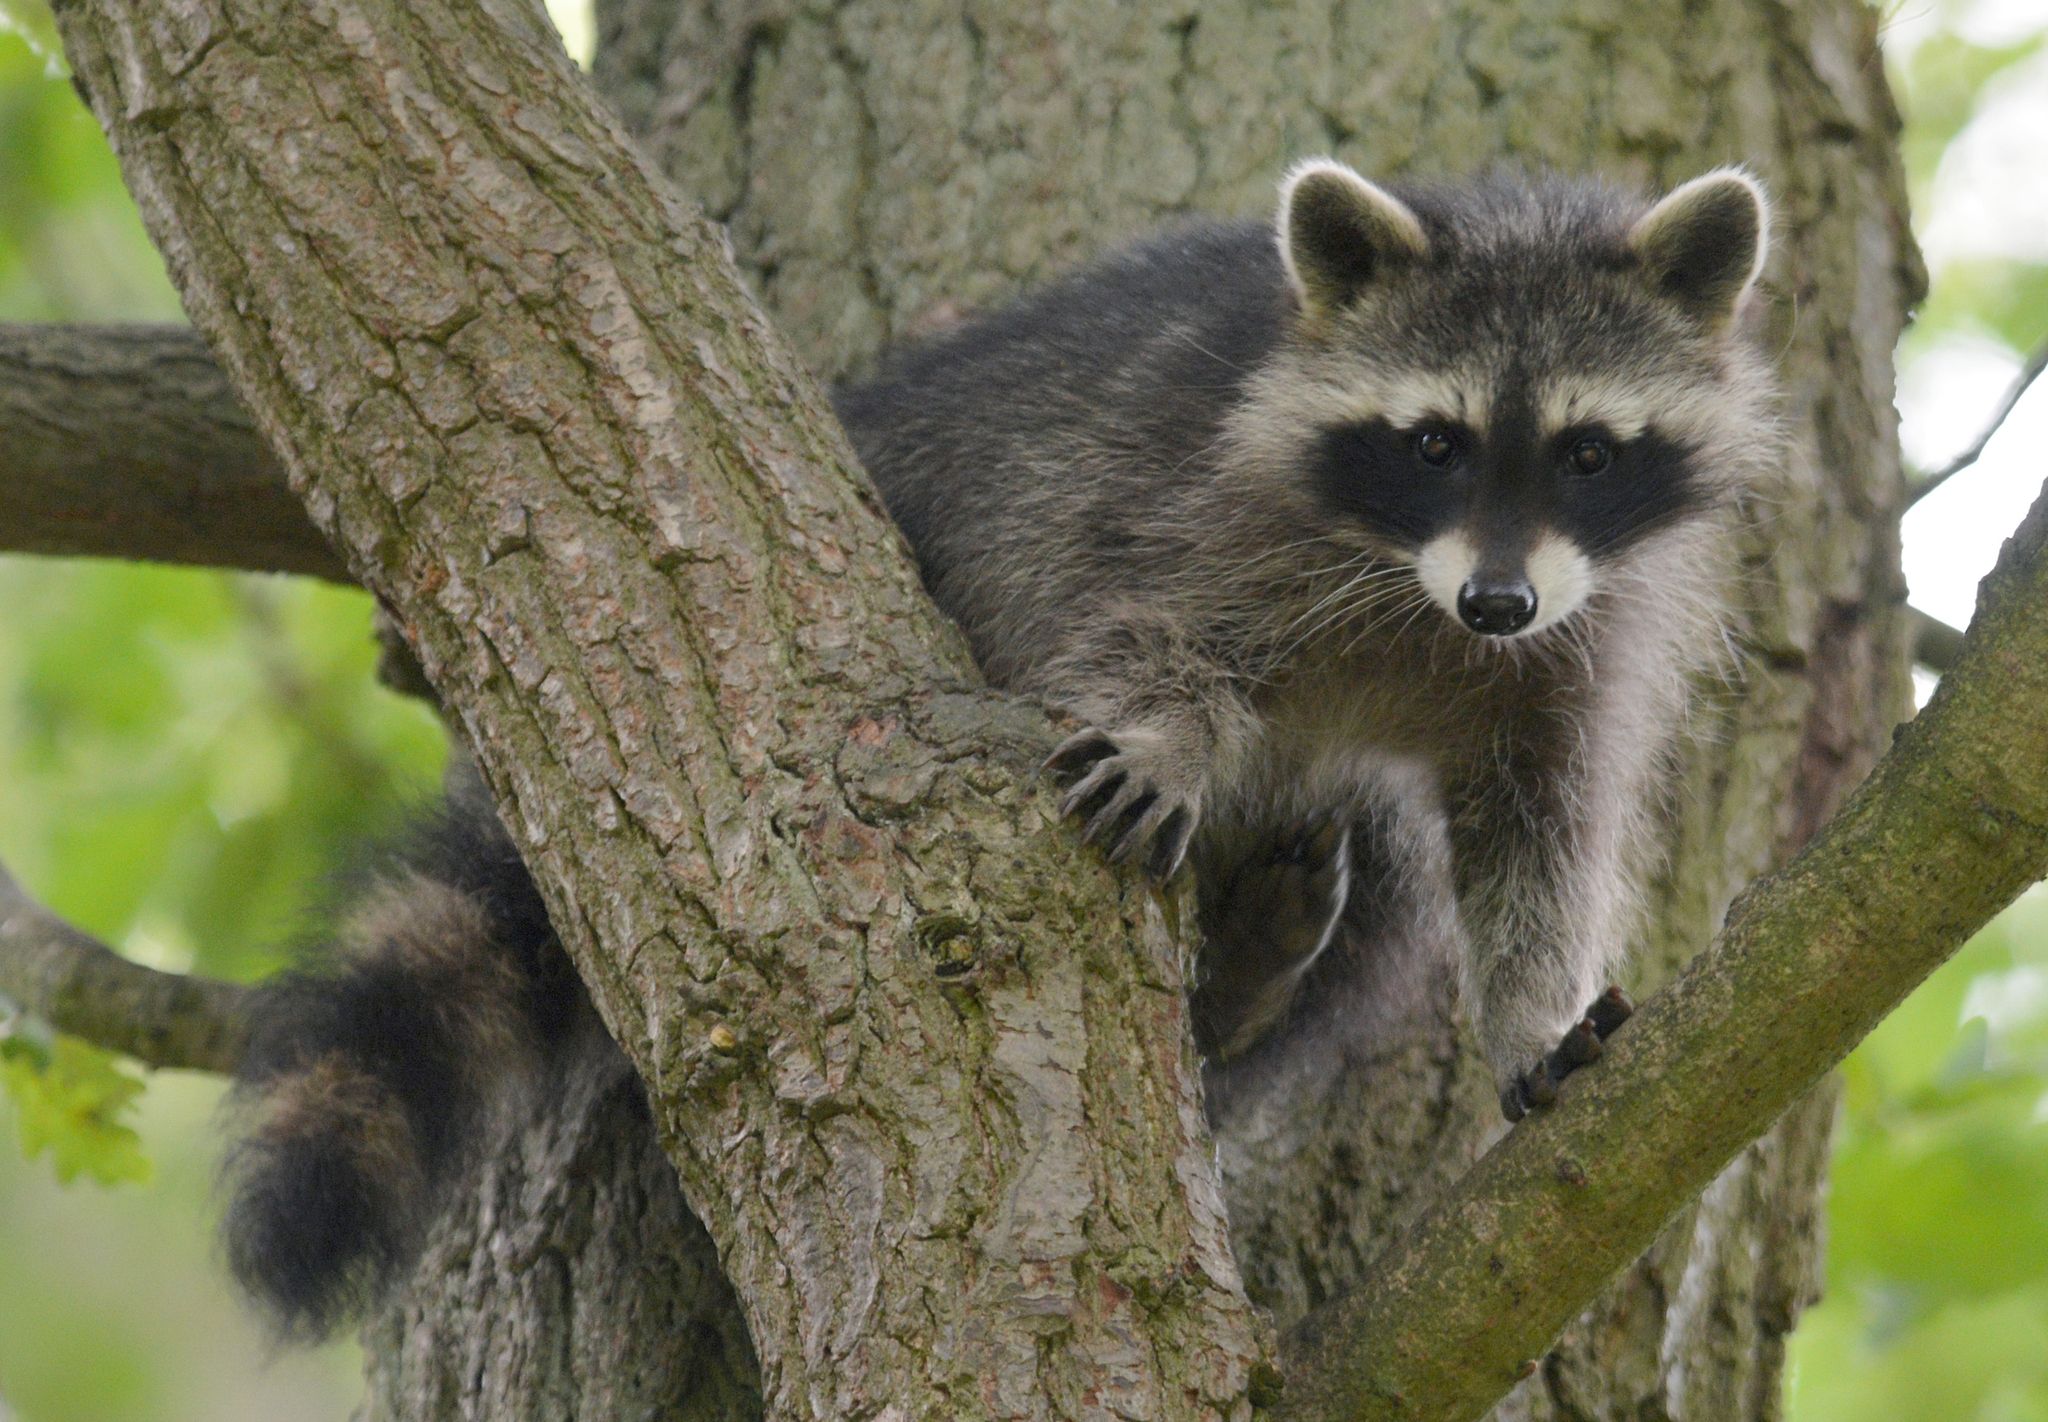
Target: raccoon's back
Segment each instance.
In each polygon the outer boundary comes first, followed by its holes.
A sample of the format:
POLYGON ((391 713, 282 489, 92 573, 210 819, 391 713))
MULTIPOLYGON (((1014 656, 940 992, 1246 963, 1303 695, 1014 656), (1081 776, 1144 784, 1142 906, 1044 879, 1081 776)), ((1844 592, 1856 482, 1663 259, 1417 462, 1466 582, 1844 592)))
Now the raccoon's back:
POLYGON ((1261 224, 1192 224, 1131 247, 1005 307, 892 357, 874 379, 838 391, 836 407, 892 515, 910 539, 930 591, 973 638, 985 670, 1000 682, 1014 682, 1042 645, 1049 621, 1071 613, 1079 600, 1146 594, 1149 582, 1171 572, 1146 560, 1190 481, 1207 478, 1223 418, 1281 336, 1288 298, 1270 230, 1261 224))

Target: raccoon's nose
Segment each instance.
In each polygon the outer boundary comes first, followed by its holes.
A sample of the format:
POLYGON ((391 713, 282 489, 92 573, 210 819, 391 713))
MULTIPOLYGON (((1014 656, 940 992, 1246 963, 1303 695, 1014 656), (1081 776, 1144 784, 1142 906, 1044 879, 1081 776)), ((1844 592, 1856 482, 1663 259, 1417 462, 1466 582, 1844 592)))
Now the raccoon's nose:
POLYGON ((1496 582, 1474 579, 1465 583, 1458 596, 1457 609, 1461 619, 1472 632, 1492 636, 1508 636, 1521 630, 1533 620, 1538 605, 1534 588, 1526 581, 1496 582))

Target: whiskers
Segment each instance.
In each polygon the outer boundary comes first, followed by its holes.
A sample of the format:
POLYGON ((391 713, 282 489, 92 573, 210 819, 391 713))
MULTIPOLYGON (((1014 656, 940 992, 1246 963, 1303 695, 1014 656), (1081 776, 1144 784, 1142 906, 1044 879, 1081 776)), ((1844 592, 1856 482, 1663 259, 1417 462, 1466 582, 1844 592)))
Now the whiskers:
POLYGON ((1265 660, 1270 671, 1277 671, 1310 644, 1330 645, 1339 659, 1354 651, 1364 640, 1399 617, 1411 619, 1431 602, 1407 565, 1389 564, 1383 556, 1367 551, 1335 565, 1290 575, 1281 582, 1297 582, 1304 579, 1335 579, 1335 583, 1277 627, 1271 637, 1273 649, 1265 660))

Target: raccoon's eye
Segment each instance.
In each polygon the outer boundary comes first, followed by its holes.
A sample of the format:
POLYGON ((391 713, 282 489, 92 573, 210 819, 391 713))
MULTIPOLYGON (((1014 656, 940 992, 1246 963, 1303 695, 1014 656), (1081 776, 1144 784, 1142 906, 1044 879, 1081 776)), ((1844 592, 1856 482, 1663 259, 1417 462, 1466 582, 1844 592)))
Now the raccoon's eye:
POLYGON ((1577 441, 1568 452, 1568 461, 1573 471, 1581 475, 1595 475, 1607 469, 1613 462, 1613 449, 1607 440, 1596 437, 1588 436, 1577 441))
POLYGON ((1459 452, 1457 442, 1451 435, 1440 429, 1425 429, 1415 433, 1414 442, 1417 457, 1423 462, 1433 467, 1446 467, 1455 460, 1459 452))

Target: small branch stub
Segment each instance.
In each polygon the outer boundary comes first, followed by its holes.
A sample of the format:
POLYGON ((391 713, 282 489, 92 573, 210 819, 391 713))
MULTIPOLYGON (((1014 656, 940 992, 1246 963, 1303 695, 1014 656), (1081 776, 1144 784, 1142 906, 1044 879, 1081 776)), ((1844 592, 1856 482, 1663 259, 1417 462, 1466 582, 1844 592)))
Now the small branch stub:
POLYGON ((129 961, 103 943, 62 920, 31 898, 4 867, 0 867, 0 993, 58 1030, 156 1067, 232 1073, 246 1041, 245 1007, 250 989, 221 981, 161 972, 129 961))

